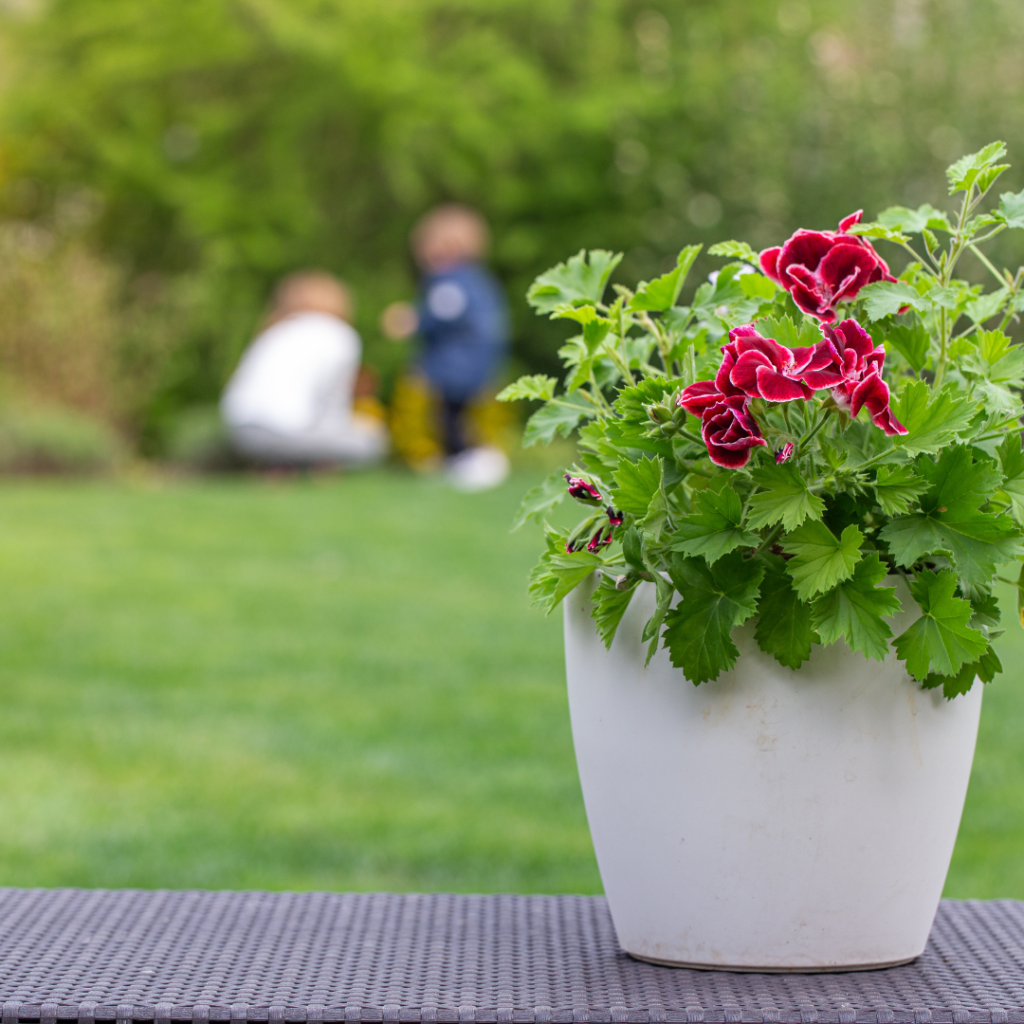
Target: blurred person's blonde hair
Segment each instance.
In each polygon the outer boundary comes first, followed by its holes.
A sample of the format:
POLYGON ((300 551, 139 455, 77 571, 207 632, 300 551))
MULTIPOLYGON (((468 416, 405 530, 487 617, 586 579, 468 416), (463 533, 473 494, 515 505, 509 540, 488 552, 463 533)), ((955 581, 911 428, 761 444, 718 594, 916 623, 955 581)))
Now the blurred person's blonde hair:
POLYGON ((280 280, 274 291, 266 325, 270 326, 289 316, 304 312, 318 312, 333 316, 350 323, 353 313, 353 299, 349 288, 331 273, 319 270, 304 270, 289 274, 280 280))
POLYGON ((423 216, 415 225, 410 236, 411 247, 417 263, 423 270, 436 271, 460 262, 481 259, 486 253, 490 240, 488 226, 481 214, 469 207, 453 203, 436 207, 423 216))

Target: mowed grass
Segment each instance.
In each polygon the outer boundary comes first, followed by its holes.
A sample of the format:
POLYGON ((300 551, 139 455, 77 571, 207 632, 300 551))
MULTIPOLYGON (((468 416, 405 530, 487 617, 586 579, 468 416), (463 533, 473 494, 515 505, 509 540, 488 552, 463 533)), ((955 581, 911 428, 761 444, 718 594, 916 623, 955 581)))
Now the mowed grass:
MULTIPOLYGON (((540 542, 536 531, 507 532, 526 476, 486 495, 456 495, 437 482, 382 472, 343 478, 99 483, 5 483, 0 496, 0 884, 169 887, 571 892, 601 891, 575 772, 564 687, 560 622, 529 609, 524 582, 540 542)), ((974 776, 947 891, 950 896, 1024 896, 1024 636, 1012 615, 1001 647, 1007 674, 988 689, 974 776)))

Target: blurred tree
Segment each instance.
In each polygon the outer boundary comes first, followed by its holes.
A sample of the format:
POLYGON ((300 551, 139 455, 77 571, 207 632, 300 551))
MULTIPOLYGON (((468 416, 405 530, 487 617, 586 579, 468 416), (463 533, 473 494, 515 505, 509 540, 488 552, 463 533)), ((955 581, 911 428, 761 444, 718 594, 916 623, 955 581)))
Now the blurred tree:
POLYGON ((625 276, 651 275, 685 242, 740 235, 759 245, 779 240, 799 224, 826 228, 854 208, 942 200, 942 168, 960 152, 1003 136, 1019 164, 1024 152, 1023 6, 1011 0, 782 0, 691 0, 676 3, 621 0, 60 0, 7 17, 5 42, 12 68, 2 108, 3 206, 8 216, 75 226, 126 270, 132 303, 141 292, 181 330, 138 414, 152 426, 175 407, 213 398, 256 325, 272 279, 298 266, 323 265, 354 283, 368 357, 387 373, 402 352, 377 341, 375 320, 384 303, 412 293, 406 234, 415 217, 434 202, 455 198, 481 207, 495 228, 494 264, 508 286, 517 319, 517 353, 529 365, 549 367, 555 332, 526 316, 519 298, 533 274, 584 245, 626 249, 625 276))

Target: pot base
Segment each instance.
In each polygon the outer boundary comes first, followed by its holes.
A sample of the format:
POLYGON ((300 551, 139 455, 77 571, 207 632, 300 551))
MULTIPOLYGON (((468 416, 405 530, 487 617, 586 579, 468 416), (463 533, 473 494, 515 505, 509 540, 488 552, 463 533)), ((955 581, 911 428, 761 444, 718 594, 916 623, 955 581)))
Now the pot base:
POLYGON ((632 959, 661 966, 706 971, 714 971, 734 973, 773 974, 837 974, 881 970, 905 965, 915 961, 918 956, 884 962, 846 966, 806 967, 770 967, 736 966, 668 960, 644 956, 633 953, 627 953, 632 959))

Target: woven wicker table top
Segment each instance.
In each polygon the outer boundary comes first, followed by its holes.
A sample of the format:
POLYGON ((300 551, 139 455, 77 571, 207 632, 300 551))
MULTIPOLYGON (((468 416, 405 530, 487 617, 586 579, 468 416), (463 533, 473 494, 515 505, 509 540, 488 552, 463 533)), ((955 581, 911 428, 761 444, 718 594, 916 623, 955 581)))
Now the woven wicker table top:
POLYGON ((604 898, 578 897, 0 889, 0 1000, 3 1024, 19 1021, 220 1021, 595 1022, 778 1022, 782 1024, 943 1024, 1024 1024, 1024 902, 943 902, 926 952, 915 964, 883 971, 827 975, 763 975, 692 971, 636 963, 619 950, 604 898))

